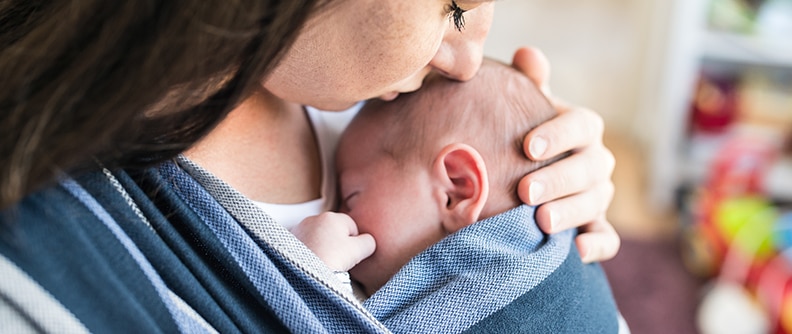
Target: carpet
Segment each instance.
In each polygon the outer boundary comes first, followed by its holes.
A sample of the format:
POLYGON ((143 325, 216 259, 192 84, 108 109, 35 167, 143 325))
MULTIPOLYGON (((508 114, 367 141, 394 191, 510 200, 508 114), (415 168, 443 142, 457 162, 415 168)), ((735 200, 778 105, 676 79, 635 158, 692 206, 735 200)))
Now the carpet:
POLYGON ((654 240, 650 241, 623 239, 621 248, 617 256, 610 260, 602 263, 604 269, 610 281, 617 304, 633 334, 661 334, 674 333, 679 334, 698 333, 695 324, 695 315, 705 281, 691 274, 683 265, 678 240, 654 240))

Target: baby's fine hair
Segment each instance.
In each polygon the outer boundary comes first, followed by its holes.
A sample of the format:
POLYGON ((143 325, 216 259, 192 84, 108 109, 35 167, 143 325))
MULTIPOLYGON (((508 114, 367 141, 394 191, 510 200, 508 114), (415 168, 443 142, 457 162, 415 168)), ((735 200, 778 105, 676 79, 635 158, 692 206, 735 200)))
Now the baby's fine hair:
POLYGON ((523 152, 523 141, 528 132, 541 123, 554 117, 557 113, 550 103, 535 85, 523 74, 508 65, 492 60, 485 59, 477 75, 467 82, 456 81, 437 75, 428 76, 421 89, 414 93, 404 94, 392 102, 371 101, 360 111, 363 118, 368 113, 388 113, 377 115, 386 120, 383 129, 385 137, 383 150, 402 163, 417 159, 429 165, 444 146, 453 143, 465 143, 475 148, 482 156, 487 166, 490 182, 493 189, 505 189, 514 195, 514 200, 518 202, 516 190, 518 181, 526 174, 548 163, 531 162, 523 152))

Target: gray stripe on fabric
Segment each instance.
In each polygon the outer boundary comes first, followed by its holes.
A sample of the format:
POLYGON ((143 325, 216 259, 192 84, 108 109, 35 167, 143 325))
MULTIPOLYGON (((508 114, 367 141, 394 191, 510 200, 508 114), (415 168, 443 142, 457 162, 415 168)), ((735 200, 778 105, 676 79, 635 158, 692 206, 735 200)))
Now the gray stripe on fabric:
POLYGON ((106 168, 102 168, 102 172, 109 181, 113 187, 122 197, 127 204, 132 210, 142 223, 144 223, 152 232, 157 233, 156 231, 135 202, 113 174, 106 168))
POLYGON ((39 333, 43 331, 40 328, 31 323, 29 319, 25 317, 11 304, 0 296, 0 331, 10 333, 39 333))
POLYGON ((168 290, 168 296, 171 300, 176 308, 177 308, 186 316, 193 320, 194 323, 199 326, 207 333, 218 333, 216 329, 215 329, 202 317, 191 307, 181 298, 171 290, 168 290))
POLYGON ((183 155, 179 155, 176 159, 177 164, 187 172, 211 194, 224 209, 257 238, 271 246, 278 254, 339 295, 361 312, 384 331, 389 332, 355 297, 335 276, 334 272, 329 268, 311 251, 291 233, 249 199, 221 180, 183 155))
POLYGON ((14 264, 4 257, 0 256, 0 324, 4 333, 24 333, 28 332, 39 333, 90 333, 83 324, 70 312, 51 295, 14 264))
MULTIPOLYGON (((169 288, 166 287, 167 298, 169 298, 173 304, 173 306, 200 328, 208 333, 217 333, 216 329, 215 329, 187 303, 169 288)), ((114 188, 122 197, 138 218, 143 223, 155 234, 161 238, 140 209, 135 201, 131 197, 124 187, 120 183, 114 175, 106 168, 102 168, 102 172, 114 188)))
POLYGON ((60 182, 61 186, 65 189, 90 210, 105 226, 116 238, 119 243, 125 248, 130 256, 137 264, 139 268, 149 281, 165 305, 175 323, 182 332, 193 333, 200 333, 203 327, 186 314, 179 308, 174 305, 169 297, 170 293, 172 293, 158 273, 139 248, 101 204, 80 185, 72 179, 65 179, 60 182))

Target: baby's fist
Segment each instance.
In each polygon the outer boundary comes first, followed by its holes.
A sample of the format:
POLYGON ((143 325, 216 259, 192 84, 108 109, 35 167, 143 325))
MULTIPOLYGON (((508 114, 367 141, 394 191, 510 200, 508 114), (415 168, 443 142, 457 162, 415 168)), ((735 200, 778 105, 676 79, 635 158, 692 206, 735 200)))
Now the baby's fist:
POLYGON ((327 212, 314 216, 308 217, 290 231, 332 269, 336 271, 347 271, 375 252, 375 242, 371 234, 359 234, 355 222, 346 214, 331 212, 327 212))

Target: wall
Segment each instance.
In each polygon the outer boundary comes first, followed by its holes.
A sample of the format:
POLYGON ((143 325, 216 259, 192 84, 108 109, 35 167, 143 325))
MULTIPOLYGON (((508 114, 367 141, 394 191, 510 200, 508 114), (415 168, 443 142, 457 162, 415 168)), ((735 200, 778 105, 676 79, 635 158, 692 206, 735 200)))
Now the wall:
POLYGON ((640 125, 648 120, 642 107, 645 88, 650 75, 655 75, 649 63, 655 61, 648 52, 658 38, 656 23, 665 21, 657 18, 659 0, 505 0, 496 2, 495 17, 490 36, 485 47, 485 55, 509 62, 515 48, 524 45, 537 46, 544 51, 553 65, 551 85, 555 94, 569 101, 594 109, 602 115, 606 122, 606 132, 614 132, 642 139, 640 125))

